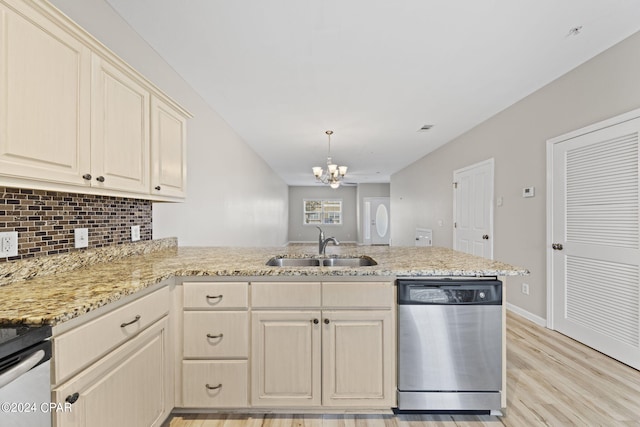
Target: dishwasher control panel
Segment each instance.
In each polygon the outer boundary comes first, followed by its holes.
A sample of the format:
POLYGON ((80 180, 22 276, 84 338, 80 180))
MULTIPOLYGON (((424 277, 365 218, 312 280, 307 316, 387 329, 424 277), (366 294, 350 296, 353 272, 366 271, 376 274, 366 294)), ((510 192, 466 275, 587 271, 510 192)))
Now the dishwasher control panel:
POLYGON ((413 279, 407 280, 398 279, 398 303, 411 305, 418 304, 458 305, 463 304, 473 305, 477 304, 488 305, 486 304, 498 305, 502 304, 502 282, 498 280, 468 280, 470 279, 417 280, 413 279))

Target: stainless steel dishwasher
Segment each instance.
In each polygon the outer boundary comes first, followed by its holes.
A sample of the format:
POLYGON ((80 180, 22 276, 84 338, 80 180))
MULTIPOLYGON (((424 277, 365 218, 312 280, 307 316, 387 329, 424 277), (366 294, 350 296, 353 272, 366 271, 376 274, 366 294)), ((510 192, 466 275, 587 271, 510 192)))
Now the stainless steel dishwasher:
POLYGON ((7 325, 0 325, 0 426, 25 427, 50 427, 52 423, 50 357, 51 359, 51 327, 47 325, 41 326, 7 325))
POLYGON ((398 299, 398 411, 444 412, 467 411, 478 413, 498 413, 501 409, 502 367, 502 282, 494 278, 437 278, 431 279, 399 278, 397 283, 398 299))

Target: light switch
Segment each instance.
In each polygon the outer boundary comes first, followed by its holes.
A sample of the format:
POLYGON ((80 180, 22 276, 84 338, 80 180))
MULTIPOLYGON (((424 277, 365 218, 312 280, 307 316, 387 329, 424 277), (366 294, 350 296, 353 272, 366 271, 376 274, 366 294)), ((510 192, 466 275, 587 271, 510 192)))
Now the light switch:
POLYGON ((523 188, 523 192, 522 196, 525 198, 535 197, 535 187, 525 187, 527 188, 523 188))

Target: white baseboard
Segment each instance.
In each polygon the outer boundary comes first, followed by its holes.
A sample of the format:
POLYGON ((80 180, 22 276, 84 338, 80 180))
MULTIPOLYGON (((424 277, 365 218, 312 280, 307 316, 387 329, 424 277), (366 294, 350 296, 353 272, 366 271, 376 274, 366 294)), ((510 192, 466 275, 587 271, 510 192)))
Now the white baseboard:
POLYGON ((542 327, 547 327, 547 323, 546 319, 531 313, 521 308, 510 303, 506 303, 506 308, 510 311, 523 317, 542 327))

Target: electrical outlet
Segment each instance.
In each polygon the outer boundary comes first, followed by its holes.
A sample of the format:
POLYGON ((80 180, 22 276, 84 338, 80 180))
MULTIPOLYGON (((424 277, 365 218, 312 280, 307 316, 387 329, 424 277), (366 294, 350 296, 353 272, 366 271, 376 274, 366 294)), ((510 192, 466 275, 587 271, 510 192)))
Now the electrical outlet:
POLYGON ((84 248, 88 247, 88 229, 86 228, 78 228, 74 229, 74 237, 75 239, 74 244, 75 248, 84 248))
POLYGON ((18 255, 18 232, 0 232, 0 257, 12 257, 18 255))
POLYGON ((526 295, 529 295, 529 284, 525 283, 522 283, 521 292, 526 295))
POLYGON ((139 241, 141 237, 140 234, 141 234, 139 225, 133 225, 135 226, 131 226, 131 240, 132 242, 139 241))

